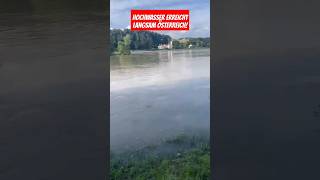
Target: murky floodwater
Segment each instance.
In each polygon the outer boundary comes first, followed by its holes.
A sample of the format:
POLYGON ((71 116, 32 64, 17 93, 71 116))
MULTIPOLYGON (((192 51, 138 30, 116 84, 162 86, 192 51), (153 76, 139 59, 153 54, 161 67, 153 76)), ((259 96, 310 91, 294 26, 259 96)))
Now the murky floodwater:
POLYGON ((209 136, 210 128, 210 55, 209 49, 188 49, 186 50, 160 51, 138 51, 128 56, 111 56, 111 76, 110 81, 111 103, 111 121, 110 125, 111 151, 117 151, 130 150, 157 143, 162 139, 173 137, 182 133, 189 135, 202 135, 209 136))
MULTIPOLYGON (((106 149, 105 147, 107 126, 106 99, 107 79, 106 75, 107 71, 106 66, 107 60, 106 45, 105 18, 102 12, 71 12, 47 13, 21 12, 17 8, 14 12, 0 13, 0 131, 0 179, 60 179, 103 179, 105 175, 105 164, 106 149)), ((32 9, 46 12, 46 10, 37 6, 32 9)))

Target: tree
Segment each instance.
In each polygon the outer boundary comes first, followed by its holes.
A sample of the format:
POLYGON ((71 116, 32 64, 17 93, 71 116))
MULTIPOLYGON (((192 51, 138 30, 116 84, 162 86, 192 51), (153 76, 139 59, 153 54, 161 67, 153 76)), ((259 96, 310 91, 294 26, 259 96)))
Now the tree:
POLYGON ((117 50, 119 53, 120 54, 124 54, 125 53, 125 49, 124 42, 122 41, 118 41, 117 50))
POLYGON ((180 42, 176 40, 173 40, 172 43, 173 49, 181 49, 182 48, 180 42))
POLYGON ((122 55, 130 55, 130 47, 131 41, 130 36, 128 33, 123 39, 122 41, 118 41, 118 48, 117 46, 118 52, 122 55))
POLYGON ((127 34, 123 39, 125 47, 130 50, 131 40, 130 34, 127 34))

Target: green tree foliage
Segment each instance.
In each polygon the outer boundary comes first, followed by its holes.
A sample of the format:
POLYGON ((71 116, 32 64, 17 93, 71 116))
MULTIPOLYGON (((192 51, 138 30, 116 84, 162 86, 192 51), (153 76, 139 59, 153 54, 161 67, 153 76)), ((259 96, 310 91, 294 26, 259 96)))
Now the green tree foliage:
POLYGON ((189 48, 189 46, 193 48, 209 48, 210 46, 210 38, 180 38, 182 39, 174 40, 173 43, 173 48, 176 49, 180 49, 189 48))
POLYGON ((119 54, 124 55, 129 55, 130 53, 130 46, 131 42, 130 35, 128 34, 122 39, 124 40, 118 41, 117 51, 118 49, 119 54))
POLYGON ((129 49, 130 49, 131 41, 131 39, 130 34, 127 34, 124 38, 123 40, 124 42, 125 47, 129 49))
POLYGON ((119 41, 123 41, 127 34, 131 35, 130 36, 130 49, 133 50, 141 50, 152 49, 156 49, 159 44, 166 44, 170 42, 171 38, 170 36, 148 31, 131 31, 128 29, 123 30, 117 29, 112 29, 114 30, 110 30, 111 53, 119 49, 118 47, 118 43, 119 41))
POLYGON ((210 39, 209 37, 207 38, 188 38, 190 44, 192 44, 192 46, 197 47, 204 47, 209 48, 210 46, 210 39))
POLYGON ((181 49, 182 48, 182 44, 177 40, 173 40, 172 43, 173 49, 181 49))
MULTIPOLYGON (((131 31, 128 29, 123 30, 117 29, 112 29, 110 31, 111 53, 123 48, 122 47, 118 47, 120 41, 124 41, 124 39, 129 33, 130 37, 130 49, 133 50, 142 50, 157 49, 158 45, 163 44, 168 44, 172 39, 170 36, 157 33, 148 31, 131 31)), ((174 49, 178 49, 189 48, 189 44, 193 48, 206 48, 210 47, 210 38, 180 38, 182 39, 173 40, 173 47, 174 49)))
POLYGON ((127 54, 125 53, 126 49, 125 51, 125 46, 123 41, 119 41, 118 43, 117 50, 119 53, 120 54, 127 54))

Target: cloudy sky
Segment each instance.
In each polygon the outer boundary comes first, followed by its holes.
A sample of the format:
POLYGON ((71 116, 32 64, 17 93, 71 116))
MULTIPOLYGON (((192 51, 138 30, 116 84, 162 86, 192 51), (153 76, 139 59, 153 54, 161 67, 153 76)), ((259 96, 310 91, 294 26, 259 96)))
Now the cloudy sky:
POLYGON ((120 29, 128 28, 130 23, 130 10, 133 9, 190 9, 190 30, 186 32, 176 31, 159 31, 159 33, 167 34, 174 38, 187 37, 210 37, 210 0, 111 0, 110 5, 110 27, 120 29))

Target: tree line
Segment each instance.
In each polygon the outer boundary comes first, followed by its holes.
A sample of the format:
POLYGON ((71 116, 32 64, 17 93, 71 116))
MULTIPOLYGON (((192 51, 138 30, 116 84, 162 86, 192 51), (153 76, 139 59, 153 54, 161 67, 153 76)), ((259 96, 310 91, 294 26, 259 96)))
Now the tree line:
POLYGON ((120 30, 122 29, 111 29, 110 32, 110 47, 111 53, 116 52, 120 54, 130 54, 130 50, 146 50, 157 49, 159 44, 168 44, 172 40, 172 49, 195 48, 210 47, 210 38, 187 38, 173 39, 168 35, 160 34, 155 32, 145 31, 131 31, 128 29, 120 30))
POLYGON ((210 38, 208 37, 206 38, 181 38, 177 40, 173 40, 173 48, 176 49, 194 48, 209 48, 210 46, 210 38))
POLYGON ((120 43, 120 47, 121 49, 123 45, 124 46, 124 38, 127 37, 126 41, 131 44, 126 44, 125 46, 130 47, 130 50, 138 50, 155 49, 157 48, 159 44, 167 44, 170 42, 171 38, 170 36, 148 31, 131 31, 128 29, 123 30, 119 29, 112 29, 114 30, 110 30, 110 39, 111 45, 110 43, 111 48, 111 52, 114 52, 118 50, 118 46, 120 43), (130 41, 128 41, 128 38, 130 38, 130 41))

